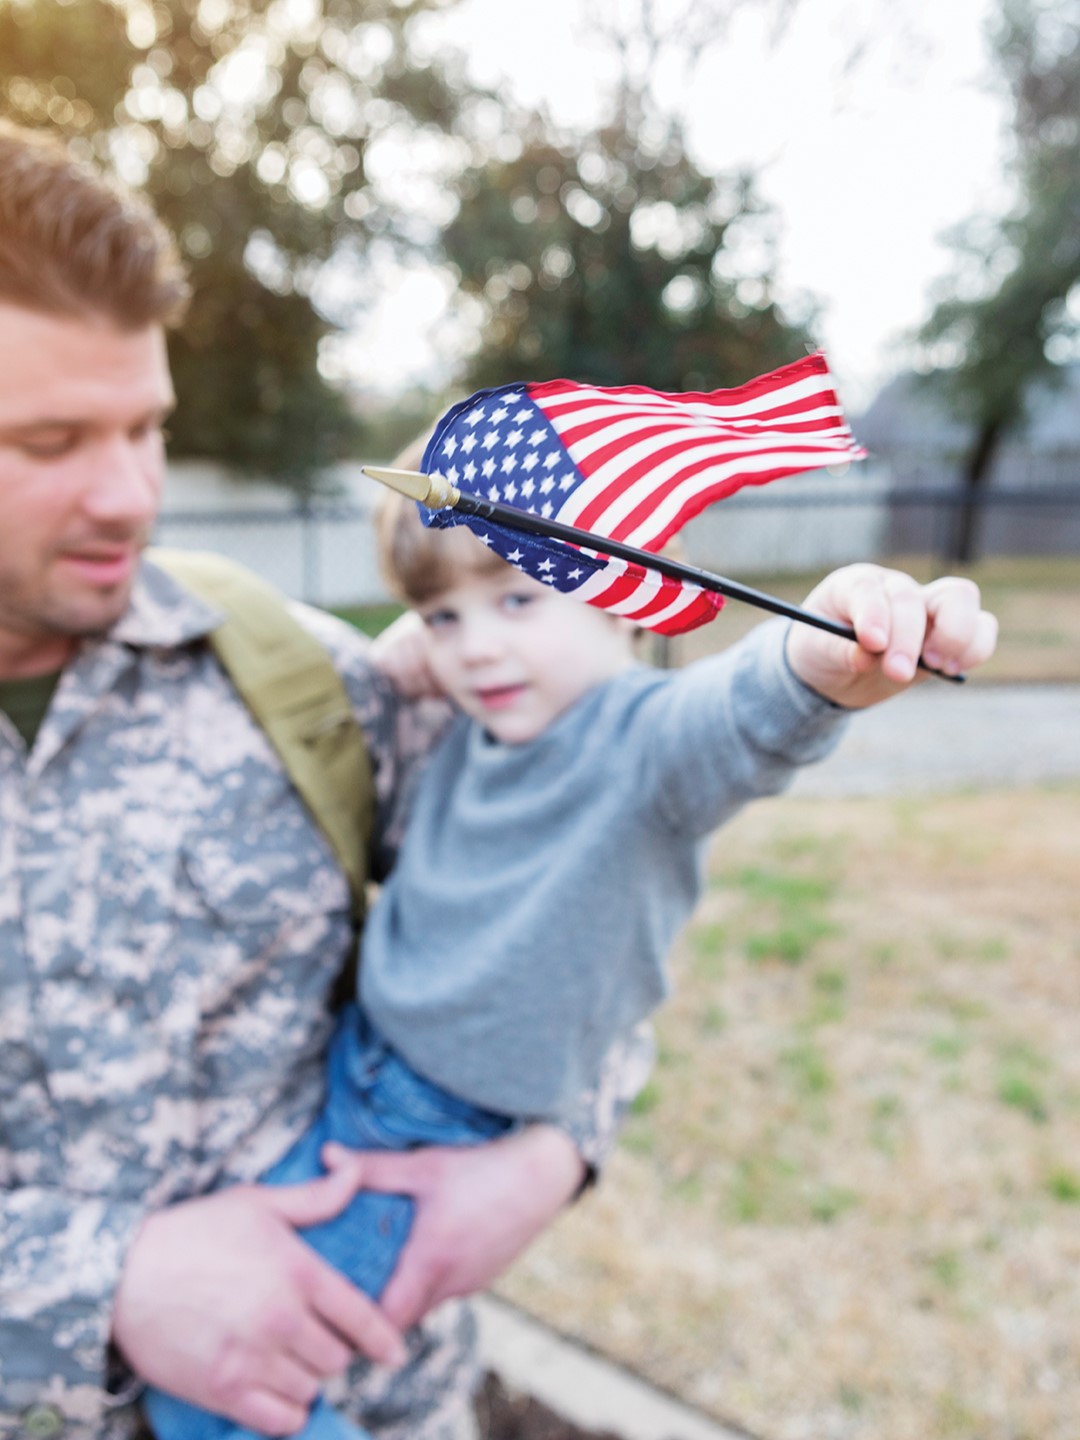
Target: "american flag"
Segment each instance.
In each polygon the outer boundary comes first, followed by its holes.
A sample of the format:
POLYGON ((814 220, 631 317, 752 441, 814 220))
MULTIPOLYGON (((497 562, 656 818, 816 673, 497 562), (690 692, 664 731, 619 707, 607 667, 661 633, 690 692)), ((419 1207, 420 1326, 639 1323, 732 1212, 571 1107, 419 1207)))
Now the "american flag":
MULTIPOLYGON (((663 393, 636 386, 606 388, 562 380, 508 385, 478 392, 443 415, 425 451, 422 469, 475 496, 512 505, 656 553, 693 515, 744 486, 865 457, 843 417, 824 355, 816 353, 728 391, 663 393)), ((663 634, 687 631, 713 618, 723 597, 614 557, 510 530, 451 510, 422 511, 426 525, 466 524, 508 561, 541 581, 663 634)))

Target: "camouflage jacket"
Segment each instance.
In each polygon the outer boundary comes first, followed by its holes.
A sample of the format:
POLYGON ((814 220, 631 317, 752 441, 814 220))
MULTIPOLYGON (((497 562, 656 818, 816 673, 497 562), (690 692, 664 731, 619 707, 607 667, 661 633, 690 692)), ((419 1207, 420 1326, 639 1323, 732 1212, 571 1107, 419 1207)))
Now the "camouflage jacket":
MULTIPOLYGON (((145 1212, 234 1179, 252 1179, 283 1152, 311 1117, 320 1093, 321 1057, 329 1029, 328 994, 352 947, 347 883, 257 725, 201 640, 219 616, 149 564, 144 564, 128 612, 107 636, 84 643, 63 675, 30 755, 5 715, 0 713, 0 1299, 0 1434, 131 1437, 142 1424, 123 1377, 108 1387, 110 1302, 130 1239, 145 1212)), ((446 711, 402 704, 366 659, 364 638, 331 617, 305 610, 301 617, 326 644, 342 674, 369 742, 379 799, 380 864, 391 858, 409 781, 446 711)), ((413 1341, 416 1363, 391 1381, 354 1383, 348 1406, 387 1433, 431 1437, 453 1433, 443 1422, 467 1385, 468 1334, 453 1306, 413 1341)), ((613 1110, 595 1096, 581 1146, 594 1149, 613 1110)))

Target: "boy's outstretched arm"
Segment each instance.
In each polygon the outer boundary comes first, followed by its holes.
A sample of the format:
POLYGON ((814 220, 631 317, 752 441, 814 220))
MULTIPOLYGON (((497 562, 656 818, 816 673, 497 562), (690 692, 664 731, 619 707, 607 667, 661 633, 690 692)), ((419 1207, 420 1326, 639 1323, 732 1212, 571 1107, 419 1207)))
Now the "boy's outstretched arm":
POLYGON ((787 659, 793 671, 805 684, 834 703, 850 709, 865 708, 883 701, 932 676, 915 667, 920 655, 930 667, 954 674, 972 669, 987 660, 996 648, 997 620, 981 607, 979 588, 967 578, 946 577, 922 586, 905 573, 870 564, 857 564, 834 571, 808 595, 805 607, 852 625, 860 643, 856 644, 804 625, 793 624, 787 638, 787 659))

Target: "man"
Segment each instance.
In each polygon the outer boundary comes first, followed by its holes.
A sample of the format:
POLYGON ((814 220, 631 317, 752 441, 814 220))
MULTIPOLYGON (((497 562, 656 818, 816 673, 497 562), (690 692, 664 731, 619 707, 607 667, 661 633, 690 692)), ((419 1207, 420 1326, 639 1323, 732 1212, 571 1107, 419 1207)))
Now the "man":
MULTIPOLYGON (((468 1433, 472 1346, 456 1306, 400 1337, 435 1302, 483 1286, 575 1191, 610 1110, 600 1096, 577 1136, 540 1126, 479 1152, 431 1152, 396 1158, 393 1183, 418 1194, 418 1224, 381 1310, 326 1266, 292 1230, 338 1212, 353 1191, 341 1175, 278 1191, 248 1183, 302 1131, 318 1101, 331 989, 353 946, 346 881, 260 730, 204 642, 220 616, 140 557, 156 516, 163 474, 163 422, 173 402, 163 330, 184 308, 186 282, 170 242, 152 215, 42 136, 0 125, 0 1247, 0 1430, 7 1434, 131 1437, 139 1433, 138 1384, 143 1379, 264 1433, 289 1433, 320 1389, 379 1434, 445 1440, 468 1433), (395 1374, 354 1363, 356 1353, 402 1366, 395 1374), (476 1195, 485 1195, 484 1223, 476 1224, 476 1195)), ((367 736, 379 802, 378 863, 391 860, 399 802, 410 764, 430 740, 422 711, 398 701, 368 663, 362 639, 328 617, 304 613, 333 656, 367 736)), ((361 1177, 380 1183, 376 1157, 361 1177)))

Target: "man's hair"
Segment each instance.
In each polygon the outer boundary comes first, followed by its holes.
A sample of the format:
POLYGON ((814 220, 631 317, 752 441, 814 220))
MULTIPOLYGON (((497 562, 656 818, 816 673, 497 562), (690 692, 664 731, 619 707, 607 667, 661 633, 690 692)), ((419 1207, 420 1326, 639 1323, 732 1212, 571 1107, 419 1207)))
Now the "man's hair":
POLYGON ((0 120, 0 300, 27 309, 68 318, 104 318, 123 330, 138 330, 155 323, 174 324, 182 317, 189 293, 186 275, 174 241, 148 204, 82 161, 54 136, 0 120))
POLYGON ((381 573, 390 593, 411 607, 428 603, 450 588, 464 576, 496 572, 509 564, 487 547, 464 526, 441 529, 424 527, 414 501, 392 491, 384 499, 380 508, 376 530, 381 573))

